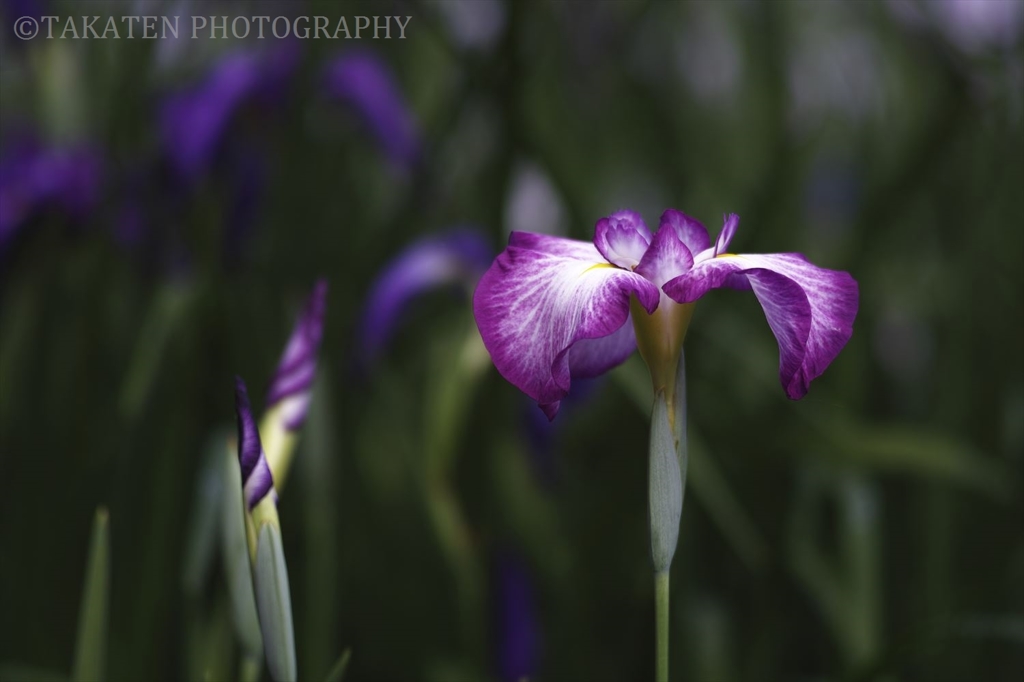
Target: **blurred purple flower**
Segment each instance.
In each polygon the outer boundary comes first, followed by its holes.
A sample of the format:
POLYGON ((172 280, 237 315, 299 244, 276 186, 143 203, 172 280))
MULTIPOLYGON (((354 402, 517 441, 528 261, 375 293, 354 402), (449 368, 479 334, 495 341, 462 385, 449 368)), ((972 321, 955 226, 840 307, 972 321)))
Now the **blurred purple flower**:
POLYGON ((497 557, 496 574, 496 605, 497 663, 499 679, 514 682, 533 675, 536 671, 540 645, 539 620, 537 615, 533 582, 528 568, 518 555, 508 552, 500 552, 497 557))
POLYGON ((326 68, 325 79, 328 92, 348 104, 367 127, 393 164, 400 167, 410 167, 419 160, 421 149, 418 125, 403 96, 393 72, 386 63, 374 53, 367 50, 345 52, 329 63, 326 68))
POLYGON ((326 279, 319 279, 315 285, 296 323, 272 380, 267 397, 267 411, 280 407, 281 426, 288 431, 296 431, 304 424, 311 396, 312 386, 316 374, 317 356, 323 333, 328 285, 326 279))
POLYGON ((271 104, 282 96, 289 80, 298 63, 299 52, 291 42, 270 50, 232 53, 223 58, 199 84, 168 96, 160 105, 159 122, 162 145, 173 168, 182 178, 193 181, 207 173, 214 162, 235 114, 249 103, 271 104))
POLYGON ((103 161, 98 152, 86 146, 70 147, 43 147, 28 138, 5 147, 5 152, 0 159, 0 252, 4 249, 22 227, 35 216, 50 209, 57 209, 73 219, 83 219, 98 203, 102 183, 103 161))
POLYGON ((493 250, 488 242, 479 232, 464 228, 425 237, 413 243, 392 260, 375 280, 368 295, 361 326, 360 355, 364 362, 369 363, 376 359, 378 353, 386 345, 411 301, 420 295, 441 287, 462 284, 469 292, 489 265, 493 257, 493 250))
POLYGON ((0 0, 0 14, 5 20, 7 25, 12 25, 14 21, 21 17, 30 17, 35 18, 38 22, 45 12, 45 8, 43 0, 0 0))
POLYGON ((992 48, 1012 48, 1024 32, 1024 0, 932 0, 927 3, 917 3, 910 0, 887 0, 888 8, 900 22, 911 28, 922 28, 931 24, 952 43, 965 52, 979 53, 992 48))

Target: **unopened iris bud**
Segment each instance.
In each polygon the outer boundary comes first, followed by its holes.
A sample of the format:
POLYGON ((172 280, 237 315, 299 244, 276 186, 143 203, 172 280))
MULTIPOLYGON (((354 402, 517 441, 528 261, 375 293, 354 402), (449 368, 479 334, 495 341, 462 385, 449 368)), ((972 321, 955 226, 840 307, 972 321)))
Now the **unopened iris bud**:
POLYGON ((266 440, 267 461, 274 480, 279 487, 283 487, 297 443, 297 433, 305 421, 316 371, 317 355, 322 337, 326 305, 327 281, 319 280, 297 322, 279 363, 267 395, 267 411, 261 423, 261 430, 266 440))
POLYGON ((246 525, 256 603, 265 654, 269 673, 276 682, 284 682, 296 679, 296 662, 289 585, 277 508, 277 496, 271 471, 260 440, 260 435, 253 418, 245 384, 240 378, 236 378, 236 408, 238 424, 238 452, 246 514, 246 525))

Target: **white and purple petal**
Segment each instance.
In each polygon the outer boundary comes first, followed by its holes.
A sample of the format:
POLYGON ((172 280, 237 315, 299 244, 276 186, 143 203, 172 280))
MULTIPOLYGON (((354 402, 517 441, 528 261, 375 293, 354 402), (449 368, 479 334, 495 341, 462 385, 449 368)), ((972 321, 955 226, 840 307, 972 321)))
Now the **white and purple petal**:
POLYGON ((652 236, 639 213, 627 210, 622 210, 598 221, 595 227, 594 245, 600 253, 608 262, 626 269, 632 269, 636 267, 651 243, 652 236))
POLYGON ((717 238, 714 253, 716 257, 727 252, 730 243, 734 236, 739 224, 739 216, 735 214, 728 214, 725 218, 723 227, 717 238))
POLYGON ((636 273, 641 275, 660 288, 668 281, 690 270, 693 265, 693 258, 689 249, 679 237, 677 231, 671 229, 660 229, 655 235, 649 248, 635 269, 636 273))
POLYGON ((280 404, 283 428, 293 431, 299 429, 305 421, 312 384, 315 377, 317 353, 322 337, 326 304, 327 282, 321 279, 316 284, 294 328, 274 376, 267 395, 267 407, 269 411, 280 404))
POLYGON ((253 417, 245 383, 240 377, 236 377, 236 409, 238 436, 238 449, 244 497, 247 507, 250 511, 267 495, 273 492, 273 479, 261 441, 257 426, 253 417))
POLYGON ((780 347, 780 380, 787 395, 794 400, 805 396, 812 380, 822 374, 851 337, 858 306, 858 285, 849 273, 821 268, 810 263, 799 253, 725 255, 699 262, 689 272, 666 283, 663 290, 680 304, 695 301, 711 289, 750 287, 757 297, 780 347))
POLYGON ((412 301, 419 296, 435 289, 461 284, 468 289, 474 286, 493 259, 493 248, 483 235, 470 229, 459 229, 437 235, 431 235, 412 244, 391 261, 371 285, 360 327, 360 356, 365 363, 372 362, 390 339, 412 301))
POLYGON ((687 248, 693 257, 710 247, 710 239, 706 227, 698 220, 676 209, 667 209, 661 216, 659 224, 659 233, 667 228, 675 232, 676 236, 687 248))
POLYGON ((632 330, 620 331, 628 323, 630 298, 633 294, 649 313, 658 307, 660 292, 652 283, 638 274, 609 265, 592 244, 556 237, 515 232, 511 235, 509 244, 483 276, 474 295, 474 312, 483 341, 501 375, 539 403, 550 418, 557 412, 559 401, 568 394, 572 376, 595 376, 622 362, 633 349, 632 330), (599 338, 603 341, 586 343, 573 350, 579 343, 599 338))

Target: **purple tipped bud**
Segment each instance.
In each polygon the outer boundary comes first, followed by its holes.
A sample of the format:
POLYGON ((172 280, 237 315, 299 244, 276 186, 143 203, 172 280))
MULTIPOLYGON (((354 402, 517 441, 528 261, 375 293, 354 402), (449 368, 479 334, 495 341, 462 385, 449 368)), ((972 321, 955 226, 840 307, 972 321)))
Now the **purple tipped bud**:
POLYGON ((261 442, 258 429, 253 417, 245 383, 240 377, 236 377, 236 405, 238 436, 239 460, 244 494, 247 507, 250 511, 268 494, 273 492, 273 478, 261 442))
POLYGON ((305 308, 299 318, 279 363, 267 396, 267 409, 272 409, 280 405, 282 412, 282 421, 285 428, 294 431, 301 427, 306 418, 312 384, 315 377, 317 353, 322 337, 326 304, 327 280, 319 280, 308 300, 305 308))

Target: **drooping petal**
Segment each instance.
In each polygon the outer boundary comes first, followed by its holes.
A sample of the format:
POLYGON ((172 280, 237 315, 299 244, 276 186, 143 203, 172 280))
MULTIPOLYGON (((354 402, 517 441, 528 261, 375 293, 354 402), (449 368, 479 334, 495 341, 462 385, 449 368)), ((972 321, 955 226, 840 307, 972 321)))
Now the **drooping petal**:
POLYGON ((322 336, 326 304, 327 280, 318 280, 294 328, 274 376, 267 395, 267 412, 280 405, 281 420, 285 429, 294 431, 300 428, 305 420, 313 381, 315 377, 317 353, 322 336))
POLYGON ((676 209, 668 209, 662 214, 659 225, 659 232, 668 228, 674 231, 679 240, 686 246, 692 256, 694 256, 710 247, 710 239, 706 227, 699 221, 676 209))
POLYGON ((557 402, 568 394, 571 378, 577 372, 589 376, 605 371, 625 359, 623 350, 629 337, 623 332, 598 344, 582 346, 574 355, 575 344, 588 339, 601 339, 617 333, 628 322, 630 296, 635 294, 648 313, 657 309, 660 291, 642 276, 607 264, 593 245, 563 238, 525 233, 512 233, 508 247, 497 258, 481 280, 474 295, 474 312, 484 343, 500 373, 514 385, 538 402, 552 418, 557 411, 557 402))
POLYGON ((421 144, 418 126, 393 73, 385 61, 368 49, 344 53, 328 65, 326 73, 326 85, 331 94, 347 103, 363 121, 373 136, 393 163, 400 166, 410 166, 420 158, 421 144))
POLYGON ((641 216, 633 211, 623 210, 601 219, 596 223, 594 245, 607 261, 622 268, 631 269, 637 266, 651 242, 652 236, 641 216))
POLYGON ((273 490, 273 478, 261 442, 258 429, 253 417, 245 383, 240 377, 236 377, 236 408, 238 435, 238 450, 244 495, 247 507, 250 511, 268 494, 273 490))
POLYGON ((371 362, 390 339, 410 303, 418 296, 434 289, 462 283, 468 288, 474 286, 493 259, 493 249, 483 235, 471 229, 460 229, 441 234, 429 236, 410 245, 385 268, 371 286, 361 323, 360 354, 364 362, 371 362))
POLYGON ((670 280, 690 270, 693 265, 693 258, 689 249, 679 238, 676 231, 672 228, 659 230, 655 235, 651 245, 635 269, 636 273, 641 275, 660 287, 670 280))
POLYGON ((695 301, 711 289, 729 286, 736 288, 737 282, 743 282, 753 290, 779 343, 780 353, 780 381, 790 399, 799 399, 805 395, 811 381, 822 373, 850 339, 858 305, 858 285, 849 273, 821 268, 810 263, 799 253, 756 255, 726 255, 697 263, 691 271, 665 284, 664 291, 680 304, 695 301))

